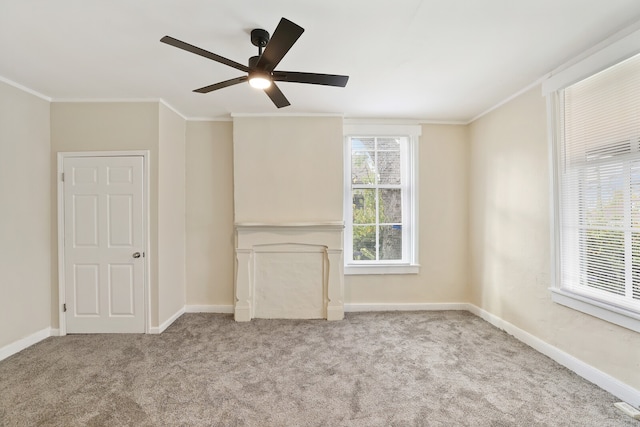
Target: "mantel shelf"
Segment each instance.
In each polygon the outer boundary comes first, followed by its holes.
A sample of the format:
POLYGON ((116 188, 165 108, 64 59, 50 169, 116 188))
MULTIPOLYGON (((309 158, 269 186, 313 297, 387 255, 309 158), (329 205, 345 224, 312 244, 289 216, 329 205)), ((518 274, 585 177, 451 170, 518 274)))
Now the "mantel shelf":
POLYGON ((344 227, 344 221, 329 221, 327 222, 310 222, 288 223, 236 223, 235 227, 237 231, 272 231, 276 232, 281 231, 298 231, 302 230, 307 231, 343 231, 344 227))

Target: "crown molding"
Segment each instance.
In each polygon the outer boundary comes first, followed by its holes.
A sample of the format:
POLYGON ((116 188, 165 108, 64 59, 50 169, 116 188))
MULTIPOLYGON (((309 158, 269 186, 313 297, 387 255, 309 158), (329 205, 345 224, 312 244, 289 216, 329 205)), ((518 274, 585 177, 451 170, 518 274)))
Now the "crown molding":
POLYGON ((52 102, 52 98, 32 89, 27 87, 7 78, 0 76, 0 81, 8 85, 25 92, 37 97, 48 102, 52 102))
POLYGON ((275 118, 284 117, 331 117, 342 118, 345 116, 341 113, 231 113, 231 118, 248 118, 271 117, 277 117, 275 118))
POLYGON ((51 102, 54 103, 160 103, 162 100, 159 98, 53 98, 51 102))
POLYGON ((232 117, 215 117, 211 118, 203 117, 190 117, 186 120, 194 122, 231 122, 233 121, 232 117))
POLYGON ((543 81, 544 81, 548 78, 550 74, 548 73, 516 92, 499 102, 490 107, 463 124, 468 125, 508 103, 537 86, 541 85, 543 81))
POLYGON ((188 121, 189 119, 175 108, 170 104, 166 101, 164 99, 160 98, 159 101, 159 103, 163 105, 172 111, 183 119, 183 120, 188 121))

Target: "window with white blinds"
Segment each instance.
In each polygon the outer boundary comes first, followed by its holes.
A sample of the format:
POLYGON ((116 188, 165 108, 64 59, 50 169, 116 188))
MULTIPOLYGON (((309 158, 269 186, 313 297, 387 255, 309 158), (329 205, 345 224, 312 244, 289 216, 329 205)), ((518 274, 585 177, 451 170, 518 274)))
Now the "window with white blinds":
POLYGON ((619 308, 621 312, 640 314, 640 55, 636 55, 556 92, 557 108, 557 145, 556 149, 557 209, 559 248, 558 254, 560 289, 601 303, 599 307, 619 308))

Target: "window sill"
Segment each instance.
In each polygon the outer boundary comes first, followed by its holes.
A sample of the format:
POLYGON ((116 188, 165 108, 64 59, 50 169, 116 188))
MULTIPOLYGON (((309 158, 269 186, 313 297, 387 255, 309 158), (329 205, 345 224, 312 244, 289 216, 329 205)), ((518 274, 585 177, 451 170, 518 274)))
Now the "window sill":
POLYGON ((551 288, 552 296, 552 301, 565 306, 590 315, 631 330, 636 332, 640 332, 640 314, 618 307, 575 293, 566 290, 551 288))
POLYGON ((418 274, 420 269, 420 264, 404 264, 400 265, 394 264, 361 265, 349 264, 351 265, 345 265, 344 270, 344 275, 373 275, 382 274, 395 275, 418 274))

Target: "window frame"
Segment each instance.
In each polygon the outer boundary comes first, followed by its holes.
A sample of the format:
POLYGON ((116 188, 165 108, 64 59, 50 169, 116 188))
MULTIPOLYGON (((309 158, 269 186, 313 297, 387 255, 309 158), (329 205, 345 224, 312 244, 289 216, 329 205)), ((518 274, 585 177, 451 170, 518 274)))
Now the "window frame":
POLYGON ((379 125, 345 124, 344 129, 344 221, 345 225, 344 242, 344 275, 379 274, 419 274, 418 253, 418 225, 417 221, 418 209, 418 145, 421 129, 421 125, 379 125), (357 137, 406 137, 406 147, 401 147, 401 187, 403 196, 402 205, 402 260, 353 260, 353 226, 351 168, 352 153, 351 144, 351 139, 357 137))
POLYGON ((604 298, 596 292, 581 291, 577 289, 564 287, 562 282, 561 211, 561 181, 563 140, 562 139, 562 123, 564 111, 563 98, 564 89, 640 53, 640 31, 623 31, 605 42, 607 46, 582 57, 582 59, 553 73, 542 85, 542 92, 546 97, 548 130, 551 197, 550 209, 551 221, 551 298, 554 302, 640 333, 640 310, 631 309, 615 304, 615 298, 604 298))

